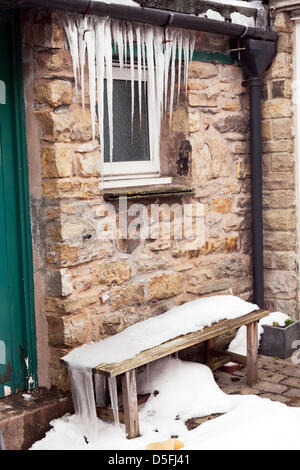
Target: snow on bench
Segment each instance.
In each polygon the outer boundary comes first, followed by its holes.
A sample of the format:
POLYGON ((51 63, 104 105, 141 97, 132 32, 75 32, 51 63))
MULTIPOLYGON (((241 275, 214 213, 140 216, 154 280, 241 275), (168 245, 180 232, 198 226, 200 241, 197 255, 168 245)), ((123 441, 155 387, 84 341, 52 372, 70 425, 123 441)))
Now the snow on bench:
POLYGON ((212 369, 222 366, 231 359, 247 365, 247 383, 252 386, 258 379, 258 343, 257 324, 259 320, 270 313, 265 310, 259 310, 258 306, 233 296, 226 295, 203 298, 173 308, 167 312, 135 324, 120 333, 93 344, 85 345, 72 351, 61 360, 72 370, 79 370, 86 369, 90 370, 95 390, 95 376, 99 374, 106 377, 110 380, 121 374, 125 426, 127 437, 132 438, 139 436, 138 405, 135 369, 141 366, 202 342, 206 342, 207 362, 212 369), (247 357, 225 351, 216 351, 213 339, 242 326, 247 325, 247 357))

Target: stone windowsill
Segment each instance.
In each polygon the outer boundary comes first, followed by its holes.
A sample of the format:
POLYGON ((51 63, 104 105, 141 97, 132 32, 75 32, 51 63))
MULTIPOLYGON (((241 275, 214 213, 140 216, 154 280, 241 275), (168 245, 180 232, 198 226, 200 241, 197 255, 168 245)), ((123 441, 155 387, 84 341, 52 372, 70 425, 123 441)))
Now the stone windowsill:
POLYGON ((173 184, 166 185, 159 185, 145 186, 122 188, 104 189, 104 200, 115 200, 121 197, 126 197, 131 199, 152 198, 175 197, 179 197, 190 196, 194 195, 194 189, 190 187, 173 184))

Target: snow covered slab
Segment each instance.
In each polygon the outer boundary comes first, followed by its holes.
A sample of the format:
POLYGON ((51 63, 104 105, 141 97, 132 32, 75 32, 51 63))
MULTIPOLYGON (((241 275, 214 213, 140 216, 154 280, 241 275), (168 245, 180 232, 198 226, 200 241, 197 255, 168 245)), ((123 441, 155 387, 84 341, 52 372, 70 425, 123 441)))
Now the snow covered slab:
POLYGON ((257 310, 251 313, 229 320, 223 320, 209 327, 204 328, 202 331, 198 331, 180 336, 164 343, 141 352, 135 356, 121 362, 105 364, 105 363, 100 364, 94 368, 95 372, 106 376, 113 377, 151 362, 167 356, 181 350, 215 337, 222 335, 235 329, 261 319, 270 313, 266 310, 257 310))

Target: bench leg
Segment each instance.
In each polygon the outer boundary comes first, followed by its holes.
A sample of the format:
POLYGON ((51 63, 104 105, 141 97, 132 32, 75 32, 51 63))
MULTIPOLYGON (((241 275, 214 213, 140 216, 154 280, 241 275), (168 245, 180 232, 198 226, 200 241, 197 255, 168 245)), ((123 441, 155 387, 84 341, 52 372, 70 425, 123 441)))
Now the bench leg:
POLYGON ((126 372, 122 375, 122 386, 123 404, 124 410, 125 430, 127 438, 130 439, 135 438, 140 436, 139 423, 138 411, 137 392, 136 381, 135 368, 133 370, 126 372))
POLYGON ((247 325, 247 384, 250 386, 254 385, 258 379, 258 322, 256 321, 247 325))
POLYGON ((215 338, 210 338, 212 339, 208 339, 205 343, 206 347, 206 363, 209 365, 211 362, 213 358, 213 351, 215 348, 215 338))

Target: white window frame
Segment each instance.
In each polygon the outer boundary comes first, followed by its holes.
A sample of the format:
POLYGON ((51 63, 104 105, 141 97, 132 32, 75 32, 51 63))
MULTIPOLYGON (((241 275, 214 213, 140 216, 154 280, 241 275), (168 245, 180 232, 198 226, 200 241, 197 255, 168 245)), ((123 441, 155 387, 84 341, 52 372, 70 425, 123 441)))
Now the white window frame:
MULTIPOLYGON (((150 151, 150 160, 145 161, 111 162, 103 162, 103 167, 104 181, 111 181, 140 178, 139 179, 158 177, 160 176, 160 155, 158 154, 151 155, 150 151)), ((113 66, 113 80, 120 80, 131 81, 131 70, 128 66, 122 70, 117 66, 113 66)), ((148 71, 142 71, 142 82, 148 81, 148 71)), ((138 72, 135 67, 134 74, 134 78, 138 83, 138 72)), ((150 147, 151 132, 148 126, 149 146, 150 147)), ((138 100, 138 94, 135 95, 135 100, 138 100)), ((149 105, 148 107, 148 116, 149 114, 149 105)))

